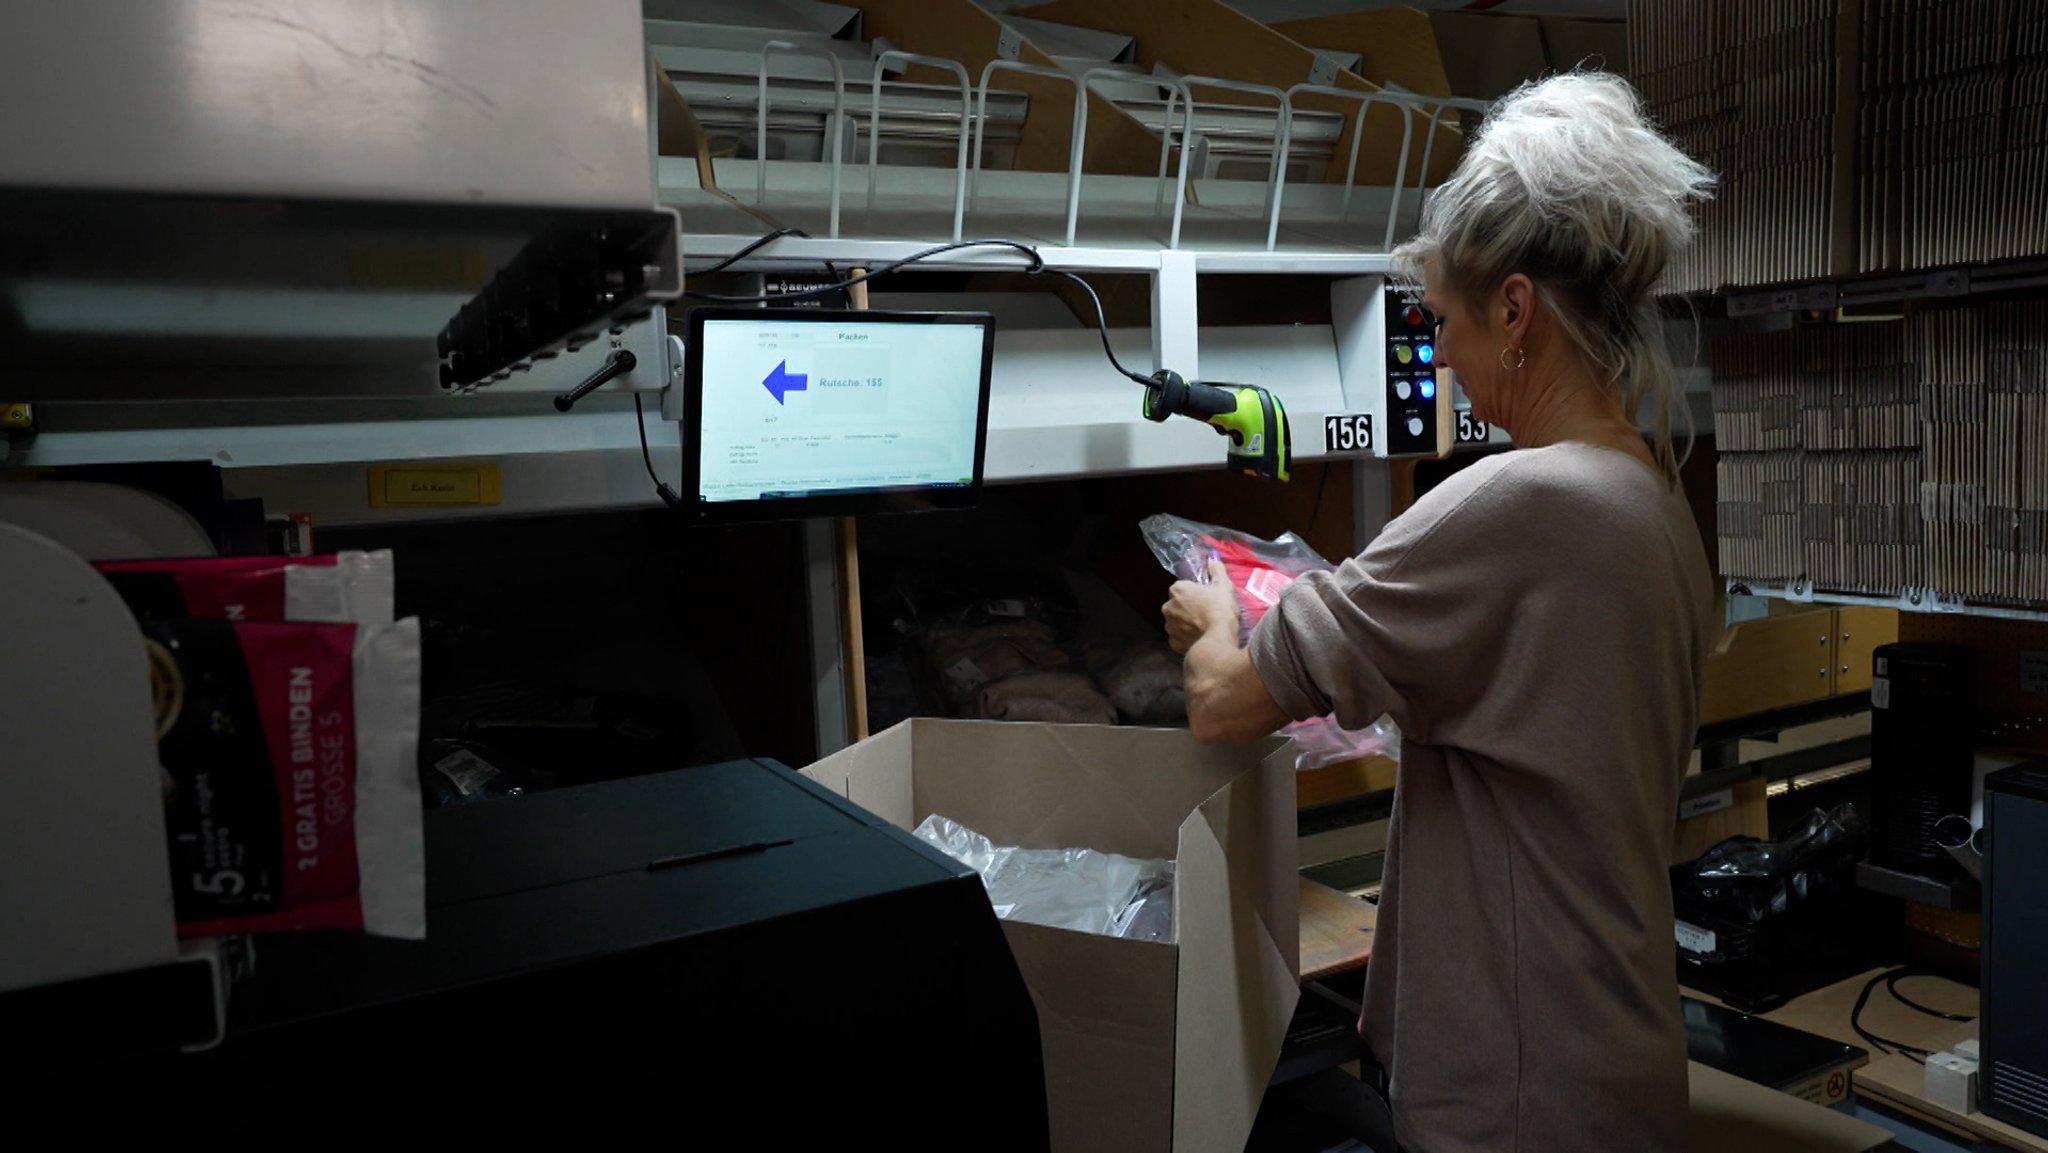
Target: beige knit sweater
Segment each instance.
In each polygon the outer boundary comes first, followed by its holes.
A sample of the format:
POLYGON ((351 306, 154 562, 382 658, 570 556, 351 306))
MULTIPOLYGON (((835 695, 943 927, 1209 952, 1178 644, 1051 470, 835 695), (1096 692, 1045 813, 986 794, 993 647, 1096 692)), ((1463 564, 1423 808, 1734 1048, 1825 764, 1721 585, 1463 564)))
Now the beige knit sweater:
POLYGON ((1684 498, 1628 454, 1577 443, 1491 457, 1456 475, 1389 526, 1360 558, 1294 582, 1249 640, 1255 669, 1280 706, 1297 719, 1329 713, 1354 728, 1390 712, 1405 735, 1361 1030, 1389 1073, 1398 1135, 1405 1148, 1426 1152, 1591 1150, 1660 1153, 1682 1149, 1687 1105, 1686 1059, 1674 969, 1673 915, 1666 870, 1680 782, 1692 742, 1712 602, 1708 566, 1684 498))

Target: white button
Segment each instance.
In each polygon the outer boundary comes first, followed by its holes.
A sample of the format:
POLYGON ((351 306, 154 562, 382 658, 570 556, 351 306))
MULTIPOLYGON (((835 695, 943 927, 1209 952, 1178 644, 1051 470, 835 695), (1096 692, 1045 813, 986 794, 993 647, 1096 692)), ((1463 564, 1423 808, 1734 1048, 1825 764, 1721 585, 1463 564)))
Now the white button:
POLYGON ((1406 423, 1407 432, 1412 436, 1421 436, 1424 428, 1424 420, 1418 416, 1410 416, 1406 423))
POLYGON ((1400 380, 1395 383, 1395 392, 1398 399, 1405 401, 1410 399, 1413 391, 1411 384, 1405 380, 1400 380))

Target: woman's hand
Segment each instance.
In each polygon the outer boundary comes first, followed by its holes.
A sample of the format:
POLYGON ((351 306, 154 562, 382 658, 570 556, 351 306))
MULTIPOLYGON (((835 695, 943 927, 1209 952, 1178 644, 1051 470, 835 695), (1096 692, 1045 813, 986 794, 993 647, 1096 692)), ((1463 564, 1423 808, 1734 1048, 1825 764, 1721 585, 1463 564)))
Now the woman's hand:
POLYGON ((1212 560, 1208 564, 1209 583, 1202 584, 1190 581, 1176 581, 1169 590, 1169 598, 1162 611, 1170 644, 1175 652, 1186 653, 1206 634, 1217 631, 1226 631, 1234 643, 1239 619, 1237 601, 1225 567, 1220 561, 1212 560))
POLYGON ((1220 560, 1208 563, 1209 584, 1176 581, 1162 610, 1170 643, 1175 651, 1186 654, 1185 685, 1190 732, 1202 741, 1246 741, 1274 732, 1289 720, 1258 677, 1248 653, 1238 646, 1238 605, 1227 571, 1220 560))

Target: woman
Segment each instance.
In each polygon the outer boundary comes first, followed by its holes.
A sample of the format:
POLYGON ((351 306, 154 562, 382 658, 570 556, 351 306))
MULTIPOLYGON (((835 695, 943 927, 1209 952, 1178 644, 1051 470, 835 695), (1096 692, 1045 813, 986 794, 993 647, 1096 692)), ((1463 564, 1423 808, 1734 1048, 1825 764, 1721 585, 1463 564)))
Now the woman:
POLYGON ((1690 752, 1712 600, 1707 563, 1677 476, 1668 415, 1647 446, 1632 417, 1646 405, 1666 415, 1677 399, 1652 295, 1663 269, 1691 238, 1687 202, 1706 196, 1713 178, 1646 124, 1632 89, 1612 75, 1568 74, 1523 87, 1498 103, 1451 178, 1427 202, 1418 236, 1395 254, 1436 318, 1438 361, 1457 372, 1477 417, 1504 427, 1518 448, 1460 471, 1387 527, 1360 558, 1293 583, 1240 650, 1229 583, 1176 583, 1164 611, 1171 639, 1185 654, 1190 723, 1203 740, 1250 740, 1292 720, 1332 713, 1349 728, 1391 713, 1405 735, 1361 1032, 1383 1066, 1400 1145, 1425 1152, 1581 1150, 1657 1153, 1682 1149, 1688 1097, 1667 872, 1679 785, 1690 752))

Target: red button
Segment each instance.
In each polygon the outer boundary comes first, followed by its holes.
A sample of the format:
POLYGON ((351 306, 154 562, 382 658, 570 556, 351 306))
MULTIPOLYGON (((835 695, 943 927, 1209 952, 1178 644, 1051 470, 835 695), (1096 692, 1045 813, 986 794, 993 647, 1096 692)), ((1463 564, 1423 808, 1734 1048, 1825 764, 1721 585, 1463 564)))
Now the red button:
POLYGON ((1412 327, 1418 327, 1422 325, 1424 318, 1423 310, 1419 306, 1409 305, 1403 313, 1405 323, 1412 327))

